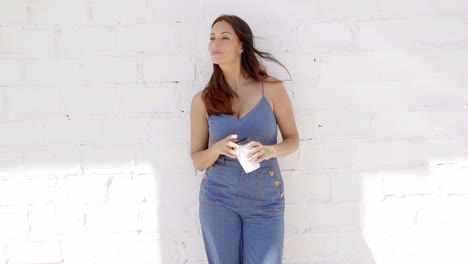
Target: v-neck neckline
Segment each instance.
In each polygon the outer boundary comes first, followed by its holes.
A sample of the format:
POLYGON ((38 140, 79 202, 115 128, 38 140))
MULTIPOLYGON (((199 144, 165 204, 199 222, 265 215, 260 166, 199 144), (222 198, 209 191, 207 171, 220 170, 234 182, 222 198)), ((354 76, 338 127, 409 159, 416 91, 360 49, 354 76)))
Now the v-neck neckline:
POLYGON ((255 110, 265 98, 264 94, 258 103, 257 103, 255 107, 245 114, 243 117, 239 118, 234 117, 226 114, 222 114, 229 117, 235 120, 240 121, 242 120, 255 110))

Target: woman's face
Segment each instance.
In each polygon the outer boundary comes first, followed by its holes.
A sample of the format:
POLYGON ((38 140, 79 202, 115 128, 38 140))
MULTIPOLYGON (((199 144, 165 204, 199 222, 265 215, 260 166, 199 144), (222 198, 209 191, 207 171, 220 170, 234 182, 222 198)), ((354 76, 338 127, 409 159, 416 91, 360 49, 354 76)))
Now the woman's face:
POLYGON ((242 51, 242 45, 234 31, 232 27, 228 22, 224 21, 219 21, 213 25, 212 30, 210 35, 209 50, 213 63, 214 64, 221 64, 230 63, 240 58, 242 51))

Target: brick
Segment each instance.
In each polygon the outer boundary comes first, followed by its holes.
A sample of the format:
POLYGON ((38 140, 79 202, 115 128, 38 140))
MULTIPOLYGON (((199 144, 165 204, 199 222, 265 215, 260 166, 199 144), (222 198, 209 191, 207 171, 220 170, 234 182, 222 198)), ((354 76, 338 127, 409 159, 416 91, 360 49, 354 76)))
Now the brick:
POLYGON ((21 80, 21 70, 22 62, 18 60, 1 60, 0 63, 0 72, 2 72, 2 77, 0 80, 0 85, 13 85, 19 83, 21 80))
MULTIPOLYGON (((118 250, 115 256, 115 263, 121 264, 134 262, 137 263, 162 263, 164 262, 159 262, 164 256, 162 252, 164 250, 162 244, 161 240, 155 239, 150 240, 146 239, 137 239, 133 240, 126 240, 118 242, 118 250), (156 249, 162 249, 160 250, 154 250, 156 249)), ((185 255, 181 252, 177 250, 180 255, 176 256, 178 258, 184 259, 185 255)), ((172 244, 171 247, 173 249, 182 245, 176 244, 177 245, 172 244)))
POLYGON ((330 203, 312 204, 310 208, 311 212, 311 227, 314 229, 332 228, 347 227, 355 227, 361 224, 362 213, 361 204, 357 202, 344 202, 340 203, 330 203))
POLYGON ((87 216, 86 219, 86 228, 87 232, 94 233, 121 232, 134 232, 138 230, 139 222, 138 218, 138 214, 139 208, 136 207, 135 204, 125 203, 127 204, 109 205, 91 205, 86 207, 85 210, 87 216))
MULTIPOLYGON (((444 50, 436 53, 436 57, 437 57, 435 62, 437 66, 437 75, 444 77, 466 77, 468 73, 464 69, 468 68, 466 60, 468 59, 468 52, 463 50, 450 50, 444 51, 444 50)), ((464 45, 466 48, 466 39, 464 45)), ((465 33, 466 35, 466 28, 465 33)))
POLYGON ((175 22, 186 23, 200 23, 206 25, 206 28, 208 28, 214 18, 208 19, 209 17, 208 12, 215 3, 206 3, 203 5, 197 2, 189 2, 182 0, 174 0, 176 1, 150 2, 147 5, 147 15, 149 23, 156 23, 167 22, 171 23, 175 22))
POLYGON ((468 199, 463 196, 451 196, 447 197, 443 197, 430 199, 427 199, 425 203, 420 206, 420 210, 418 214, 418 224, 421 224, 425 226, 449 226, 458 227, 461 229, 466 228, 467 223, 468 219, 468 214, 465 210, 461 210, 468 199))
POLYGON ((438 103, 450 106, 449 102, 462 102, 466 101, 468 94, 464 88, 467 83, 461 79, 453 78, 440 79, 442 80, 424 79, 389 81, 365 80, 352 80, 346 81, 346 86, 343 86, 342 93, 348 96, 348 102, 351 107, 356 108, 368 107, 364 110, 372 109, 379 109, 400 111, 404 108, 417 104, 438 103), (440 87, 445 87, 445 89, 440 89, 440 87))
POLYGON ((362 233, 358 232, 359 233, 343 233, 338 235, 339 246, 338 249, 338 254, 341 259, 349 261, 353 261, 361 263, 362 262, 367 261, 371 264, 373 260, 374 262, 373 256, 373 252, 370 247, 366 239, 362 233))
POLYGON ((158 185, 159 188, 156 193, 160 194, 165 206, 172 207, 182 208, 191 206, 198 205, 199 192, 200 188, 201 175, 197 175, 194 177, 187 172, 183 173, 176 173, 168 171, 170 173, 163 173, 158 185), (185 184, 181 184, 182 181, 185 184))
POLYGON ((271 53, 276 53, 286 52, 290 51, 297 50, 298 46, 297 41, 297 26, 294 24, 288 24, 280 23, 274 22, 276 23, 261 23, 255 24, 255 28, 252 29, 253 33, 256 37, 254 43, 257 49, 271 53))
POLYGON ((98 138, 98 131, 99 123, 95 120, 91 120, 81 119, 75 118, 75 114, 70 114, 72 120, 50 120, 45 122, 45 126, 44 130, 45 136, 45 143, 52 145, 61 145, 65 144, 68 145, 91 144, 97 142, 98 138))
POLYGON ((280 157, 278 157, 278 161, 279 165, 282 170, 295 170, 299 165, 299 153, 300 152, 296 151, 292 153, 291 153, 286 156, 280 157))
POLYGON ((358 168, 386 168, 410 166, 419 166, 427 162, 427 142, 421 141, 416 141, 412 142, 408 141, 386 141, 382 142, 363 142, 358 144, 355 156, 358 168))
POLYGON ((440 189, 440 192, 445 195, 450 194, 468 194, 468 189, 465 187, 468 186, 468 178, 465 176, 468 175, 468 167, 457 163, 453 161, 449 163, 439 163, 435 161, 430 164, 430 170, 428 173, 430 177, 434 177, 437 185, 440 189))
POLYGON ((383 179, 383 193, 388 195, 417 194, 429 194, 437 192, 437 182, 434 177, 430 177, 430 175, 425 170, 419 169, 420 170, 414 169, 412 170, 408 169, 406 170, 395 170, 389 171, 382 173, 383 179))
POLYGON ((144 80, 147 82, 171 82, 186 81, 190 81, 194 80, 194 76, 195 70, 194 63, 192 59, 188 57, 179 55, 163 56, 159 55, 156 58, 146 57, 142 63, 143 65, 143 70, 144 80))
POLYGON ((62 261, 60 245, 60 242, 52 240, 50 241, 35 241, 21 240, 19 241, 12 241, 8 243, 8 254, 9 258, 8 261, 12 263, 32 263, 36 262, 43 263, 56 263, 62 261))
POLYGON ((460 46, 466 46, 467 40, 463 37, 466 31, 462 18, 421 18, 413 17, 410 24, 407 19, 397 19, 378 21, 370 21, 360 22, 356 24, 356 33, 355 44, 364 49, 373 49, 378 46, 380 50, 391 50, 426 49, 441 45, 460 46))
POLYGON ((0 51, 15 54, 24 57, 54 57, 56 48, 54 40, 55 34, 54 30, 50 28, 25 28, 18 26, 9 25, 5 27, 2 26, 2 39, 0 47, 0 51), (34 42, 34 46, 30 44, 34 42))
POLYGON ((371 79, 375 78, 390 79, 407 79, 431 75, 437 70, 436 61, 436 57, 432 51, 387 51, 371 52, 367 51, 357 52, 336 51, 322 56, 321 61, 320 70, 322 78, 338 78, 371 79), (399 64, 399 68, 394 66, 399 64), (358 66, 355 65, 358 60, 358 66))
MULTIPOLYGON (((314 79, 320 77, 320 70, 316 54, 296 53, 279 53, 277 54, 273 54, 277 60, 283 64, 287 68, 290 73, 293 80, 306 79, 314 79)), ((266 60, 264 64, 269 74, 270 75, 282 80, 289 80, 289 76, 287 71, 281 66, 273 62, 266 60)))
POLYGON ((419 208, 424 204, 428 197, 414 197, 406 198, 397 198, 389 197, 382 201, 366 201, 361 210, 362 226, 374 230, 379 229, 386 234, 390 234, 395 230, 403 228, 407 228, 415 225, 419 208))
POLYGON ((25 176, 25 173, 23 165, 23 157, 21 153, 19 152, 10 152, 8 153, 0 153, 0 177, 7 179, 11 177, 13 177, 17 179, 23 177, 21 176, 25 176))
POLYGON ((0 123, 0 145, 7 146, 26 146, 31 147, 41 145, 43 142, 43 132, 42 125, 38 122, 30 121, 32 122, 18 122, 0 123))
MULTIPOLYGON (((56 217, 57 225, 55 228, 58 235, 63 239, 66 235, 77 236, 83 234, 85 231, 86 215, 83 209, 83 207, 73 203, 74 201, 70 202, 60 201, 53 207, 55 208, 54 217, 56 217)), ((82 192, 87 192, 90 188, 85 189, 81 189, 82 192)), ((46 220, 51 216, 45 215, 43 219, 46 220)), ((42 224, 47 225, 47 221, 42 224)), ((37 224, 34 221, 33 224, 37 224)), ((92 202, 97 202, 96 200, 92 202)))
POLYGON ((115 52, 117 47, 116 31, 109 28, 101 27, 61 27, 60 32, 57 37, 57 41, 59 48, 59 50, 65 54, 88 54, 102 52, 115 52))
POLYGON ((160 118, 156 119, 150 122, 150 133, 149 138, 150 142, 163 145, 168 145, 184 143, 189 143, 190 135, 190 122, 189 117, 168 117, 164 118, 160 118), (171 133, 167 133, 167 128, 171 128, 171 133))
POLYGON ((83 152, 82 169, 87 173, 93 173, 97 172, 102 173, 121 173, 130 172, 134 169, 135 161, 135 155, 130 151, 123 149, 117 147, 117 148, 98 149, 86 151, 83 152))
POLYGON ((321 22, 310 24, 297 25, 298 30, 297 37, 298 45, 301 51, 308 52, 318 51, 325 52, 335 49, 340 49, 354 45, 353 44, 353 32, 354 24, 349 22, 321 22), (333 35, 329 33, 333 31, 333 35))
POLYGON ((53 190, 53 199, 54 203, 64 206, 70 205, 93 204, 101 204, 106 202, 108 187, 110 181, 110 176, 106 175, 98 175, 86 174, 84 175, 63 177, 58 180, 53 190))
POLYGON ((31 19, 34 24, 44 24, 48 25, 65 24, 81 24, 87 22, 88 18, 86 2, 78 0, 71 1, 65 2, 58 0, 39 0, 28 4, 28 6, 30 9, 31 19), (55 8, 50 8, 52 6, 55 8))
POLYGON ((295 245, 293 246, 285 246, 284 253, 285 256, 290 256, 299 257, 304 256, 316 258, 331 256, 337 253, 338 247, 338 239, 336 235, 332 234, 322 234, 306 233, 304 234, 300 234, 290 235, 285 238, 285 245, 295 245))
POLYGON ((299 233, 303 233, 304 231, 309 229, 310 223, 310 212, 305 205, 301 204, 287 204, 285 211, 285 230, 286 234, 299 233))
POLYGON ((104 88, 88 89, 73 89, 67 90, 62 92, 63 100, 66 106, 67 114, 74 115, 87 115, 112 114, 117 112, 119 104, 120 99, 118 94, 110 87, 102 87, 104 88))
POLYGON ((467 234, 466 230, 455 229, 450 227, 440 228, 432 226, 431 227, 404 229, 392 233, 390 249, 392 247, 392 254, 387 259, 393 263, 439 263, 447 261, 450 263, 463 263, 468 260, 468 256, 463 249, 463 245, 465 244, 467 234), (456 243, 447 243, 450 239, 455 239, 456 243))
POLYGON ((1 181, 2 183, 0 186, 0 205, 22 205, 29 204, 27 205, 44 204, 51 202, 50 185, 55 181, 52 179, 44 179, 38 178, 29 180, 21 179, 6 179, 1 181))
POLYGON ((29 61, 25 64, 25 78, 26 82, 36 85, 41 85, 72 84, 80 82, 82 73, 82 70, 78 62, 72 60, 58 59, 53 60, 51 59, 45 59, 47 60, 29 61))
POLYGON ((33 176, 40 175, 44 176, 49 177, 53 175, 62 175, 66 173, 81 173, 80 163, 81 159, 81 156, 79 152, 69 151, 58 151, 60 150, 48 151, 46 150, 42 151, 38 150, 38 151, 31 150, 29 151, 24 151, 22 160, 25 171, 28 176, 33 176))
POLYGON ((154 149, 146 149, 138 150, 136 154, 136 165, 135 170, 140 173, 150 173, 159 176, 175 173, 185 173, 192 174, 194 170, 188 146, 182 145, 173 145, 170 147, 164 146, 154 149))
POLYGON ((325 201, 329 200, 330 196, 330 176, 326 173, 314 173, 296 172, 294 173, 284 173, 283 178, 285 182, 285 198, 288 203, 293 203, 300 204, 306 201, 316 200, 321 201, 325 201))
MULTIPOLYGON (((311 20, 315 20, 321 17, 321 11, 320 7, 323 3, 318 0, 292 0, 288 2, 288 5, 278 5, 274 4, 270 5, 261 5, 261 2, 258 3, 258 9, 264 8, 264 16, 259 16, 259 14, 255 13, 250 16, 257 19, 259 19, 258 23, 271 23, 272 20, 278 23, 287 24, 289 23, 294 24, 298 24, 310 22, 311 20)), ((247 0, 245 0, 246 4, 251 3, 247 0)))
POLYGON ((348 143, 332 143, 310 144, 302 144, 300 149, 301 169, 307 169, 305 170, 316 169, 347 169, 355 167, 356 161, 356 143, 350 142, 348 143))
POLYGON ((29 239, 38 240, 59 240, 58 231, 58 227, 59 223, 54 206, 46 205, 44 206, 35 206, 30 208, 28 215, 28 220, 30 221, 29 234, 29 239))
POLYGON ((119 250, 119 240, 123 238, 108 236, 110 235, 102 235, 94 233, 84 235, 78 235, 66 238, 61 241, 64 263, 100 263, 109 264, 113 263, 116 259, 115 257, 119 250))
POLYGON ((119 106, 120 110, 125 113, 174 113, 178 110, 177 97, 177 91, 178 85, 174 83, 156 83, 143 86, 145 87, 125 86, 119 89, 119 95, 121 99, 119 106))
POLYGON ((92 19, 94 23, 99 24, 134 24, 145 21, 146 15, 146 1, 142 0, 132 1, 131 3, 123 0, 115 1, 105 0, 107 1, 101 1, 90 4, 92 14, 92 19))
POLYGON ((419 111, 417 112, 401 112, 379 113, 373 114, 372 122, 374 127, 372 131, 375 137, 380 138, 423 138, 428 137, 434 134, 433 129, 435 126, 431 119, 431 112, 425 112, 419 111))
MULTIPOLYGON (((326 78, 318 80, 314 79, 294 80, 294 107, 295 111, 298 115, 312 112, 314 110, 327 108, 342 109, 348 105, 347 93, 347 89, 345 82, 332 78, 329 79, 326 78)), ((304 116, 302 120, 307 117, 304 116)))
MULTIPOLYGON (((204 89, 204 87, 205 83, 202 84, 201 82, 195 80, 193 81, 184 81, 180 83, 177 87, 179 96, 179 109, 175 110, 184 113, 190 113, 191 111, 192 100, 195 94, 204 89)), ((169 108, 169 102, 175 102, 171 100, 163 100, 167 103, 163 104, 161 101, 161 106, 164 107, 169 108)), ((176 105, 172 103, 171 105, 171 109, 176 105)))
POLYGON ((363 198, 363 192, 365 191, 362 187, 365 179, 363 175, 356 173, 341 173, 335 172, 330 178, 331 188, 330 186, 331 200, 334 201, 349 201, 347 202, 356 201, 361 201, 363 198))
POLYGON ((7 2, 1 2, 0 5, 0 24, 4 25, 7 24, 11 25, 12 24, 23 24, 27 23, 28 16, 27 11, 27 4, 24 2, 13 2, 9 1, 7 2))
POLYGON ((149 129, 147 120, 130 118, 119 118, 117 119, 108 119, 100 121, 100 127, 98 131, 98 135, 97 139, 101 144, 110 145, 132 145, 140 143, 144 143, 148 142, 148 133, 149 129), (125 126, 121 125, 125 123, 125 126))
POLYGON ((162 193, 162 186, 161 179, 157 179, 156 177, 140 176, 135 176, 131 178, 129 177, 116 177, 109 180, 108 193, 108 198, 107 202, 111 204, 117 204, 129 202, 131 203, 152 202, 160 203, 163 197, 161 193, 162 193))
POLYGON ((136 25, 116 28, 116 32, 118 47, 119 51, 126 52, 143 52, 147 54, 155 53, 158 54, 176 53, 180 48, 180 44, 177 37, 178 28, 178 24, 174 23, 163 23, 165 24, 136 25))
POLYGON ((205 263, 201 261, 206 259, 206 253, 204 249, 204 245, 202 236, 198 235, 190 235, 192 236, 187 236, 182 243, 185 247, 185 250, 187 258, 192 259, 187 262, 188 263, 205 263))
POLYGON ((162 214, 160 211, 160 207, 161 207, 160 203, 156 202, 150 202, 142 204, 141 204, 139 213, 140 219, 139 230, 146 233, 146 232, 151 233, 158 233, 163 231, 160 222, 161 222, 162 214))
POLYGON ((436 1, 430 1, 420 0, 412 1, 410 4, 403 0, 387 0, 379 2, 379 15, 384 18, 393 18, 397 17, 415 19, 415 17, 432 17, 436 15, 452 13, 455 15, 456 13, 461 12, 462 13, 468 9, 466 5, 461 4, 461 2, 457 0, 452 0, 445 2, 442 4, 436 1), (405 5, 406 8, 402 9, 401 6, 405 5))
MULTIPOLYGON (((28 221, 28 207, 21 205, 19 206, 0 206, 0 232, 2 235, 1 241, 5 241, 18 240, 26 239, 28 235, 28 230, 29 226, 28 221)), ((0 251, 0 256, 3 254, 1 254, 3 247, 0 251)), ((4 183, 2 181, 2 186, 4 183)), ((2 243, 0 242, 0 247, 2 243)))
POLYGON ((120 57, 118 58, 109 58, 91 59, 83 60, 83 79, 84 83, 126 83, 130 82, 133 83, 137 81, 137 61, 133 58, 128 58, 120 57))
POLYGON ((367 18, 373 18, 377 15, 378 11, 379 4, 374 1, 370 0, 360 0, 352 4, 348 2, 343 4, 342 2, 338 1, 329 1, 325 3, 320 2, 320 6, 321 14, 324 19, 342 19, 346 18, 355 17, 362 19, 367 18))
POLYGON ((316 110, 307 115, 300 115, 301 124, 300 128, 302 134, 303 132, 306 138, 317 138, 321 139, 338 138, 364 138, 369 137, 371 130, 371 115, 364 113, 356 113, 343 110, 338 110, 329 109, 325 110, 316 110))
POLYGON ((29 117, 53 115, 57 115, 61 112, 62 105, 60 101, 60 97, 59 91, 55 90, 32 89, 30 88, 17 87, 17 88, 8 90, 6 95, 8 99, 6 106, 10 116, 16 119, 21 119, 29 117))

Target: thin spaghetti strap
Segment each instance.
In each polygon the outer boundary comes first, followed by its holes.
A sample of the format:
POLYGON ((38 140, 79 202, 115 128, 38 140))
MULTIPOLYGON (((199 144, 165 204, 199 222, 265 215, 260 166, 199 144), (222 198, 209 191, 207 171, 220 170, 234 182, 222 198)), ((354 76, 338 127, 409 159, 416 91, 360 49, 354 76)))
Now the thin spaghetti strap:
POLYGON ((262 96, 264 96, 264 91, 263 80, 262 83, 262 96))

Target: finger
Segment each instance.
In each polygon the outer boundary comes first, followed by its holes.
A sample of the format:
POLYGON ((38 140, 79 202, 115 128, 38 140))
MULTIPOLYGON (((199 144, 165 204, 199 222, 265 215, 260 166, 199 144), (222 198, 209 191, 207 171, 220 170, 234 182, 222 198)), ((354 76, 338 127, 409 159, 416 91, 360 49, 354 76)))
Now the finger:
POLYGON ((227 151, 231 156, 232 157, 234 158, 237 157, 237 153, 234 148, 233 150, 231 147, 227 147, 226 149, 226 153, 227 151))
POLYGON ((230 150, 225 150, 223 154, 226 156, 230 157, 231 158, 236 158, 236 153, 234 151, 230 150))
POLYGON ((257 152, 253 155, 250 157, 249 156, 249 161, 257 160, 256 159, 260 156, 261 156, 261 152, 259 151, 257 152))
POLYGON ((239 148, 239 145, 231 141, 230 142, 229 141, 227 145, 231 148, 239 148))
POLYGON ((257 152, 258 152, 258 148, 254 147, 255 148, 251 148, 247 150, 246 155, 249 159, 250 157, 250 156, 257 152))
POLYGON ((260 145, 260 143, 256 141, 253 141, 249 143, 246 145, 249 147, 255 147, 260 145))

